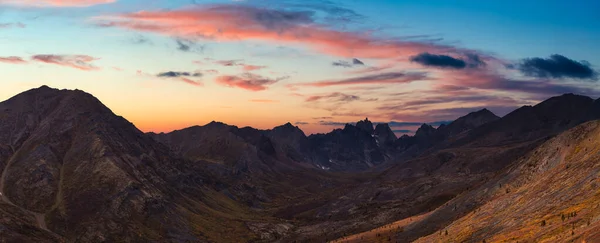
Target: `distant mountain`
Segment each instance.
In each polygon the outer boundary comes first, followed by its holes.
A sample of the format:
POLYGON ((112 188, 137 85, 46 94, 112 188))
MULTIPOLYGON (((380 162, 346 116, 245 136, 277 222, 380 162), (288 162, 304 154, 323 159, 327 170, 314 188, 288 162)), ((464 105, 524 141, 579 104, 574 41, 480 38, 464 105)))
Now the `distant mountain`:
POLYGON ((397 155, 398 159, 414 158, 436 146, 447 143, 451 140, 485 124, 501 119, 486 108, 482 110, 470 113, 465 116, 459 118, 447 125, 443 124, 438 127, 437 129, 430 125, 424 124, 417 130, 414 136, 403 136, 395 142, 396 149, 398 150, 399 155, 397 155))
POLYGON ((356 171, 365 170, 393 160, 394 149, 392 140, 394 140, 395 136, 387 124, 378 125, 378 130, 374 128, 372 122, 367 119, 357 122, 357 125, 346 124, 343 129, 338 129, 326 134, 314 134, 308 137, 316 153, 317 163, 324 168, 336 171, 356 171))
MULTIPOLYGON (((423 125, 414 137, 404 136, 397 141, 404 142, 403 153, 412 153, 412 157, 402 158, 373 179, 352 189, 350 193, 316 209, 322 219, 332 218, 337 220, 324 220, 299 229, 301 231, 316 224, 320 227, 334 227, 327 235, 306 234, 305 239, 320 238, 336 238, 348 232, 361 232, 399 220, 426 213, 434 212, 409 227, 404 227, 401 231, 391 230, 385 235, 398 242, 410 242, 426 235, 445 233, 445 227, 456 220, 468 215, 495 197, 491 194, 481 192, 494 192, 489 188, 510 182, 501 180, 512 167, 522 163, 522 158, 553 137, 600 115, 595 105, 598 101, 582 96, 569 94, 548 99, 535 106, 521 108, 501 118, 485 115, 486 119, 478 125, 474 125, 446 138, 442 131, 457 126, 477 114, 485 114, 487 111, 472 113, 448 125, 436 129, 428 125, 423 125)), ((478 241, 460 232, 460 226, 454 229, 455 236, 448 238, 460 241, 478 241)), ((575 191, 567 192, 562 196, 565 200, 575 195, 575 191)), ((589 162, 599 164, 600 160, 593 160, 589 162)), ((547 163, 542 160, 535 163, 547 163)), ((434 239, 442 241, 447 238, 434 239)))
POLYGON ((459 118, 451 123, 447 125, 441 125, 438 129, 442 137, 448 138, 462 133, 478 127, 485 124, 501 119, 490 111, 486 109, 483 109, 478 111, 470 113, 467 115, 459 118))
POLYGON ((326 134, 314 134, 307 137, 302 130, 290 123, 267 130, 259 130, 248 127, 242 128, 215 122, 210 123, 204 126, 197 126, 184 129, 165 134, 149 134, 159 141, 165 144, 177 153, 188 159, 195 160, 219 161, 231 165, 240 165, 240 161, 245 159, 249 161, 262 161, 267 164, 277 160, 279 165, 309 167, 330 171, 359 171, 368 169, 384 163, 394 161, 395 146, 396 136, 387 124, 378 124, 375 128, 370 120, 366 119, 354 125, 347 124, 344 129, 338 129, 326 134))
POLYGON ((474 146, 487 145, 494 145, 524 141, 529 141, 552 136, 598 116, 597 109, 595 105, 595 101, 589 97, 571 94, 566 94, 561 96, 553 97, 534 106, 524 106, 493 122, 488 123, 476 129, 471 133, 463 138, 456 141, 460 145, 470 143, 474 146))
POLYGON ((553 242, 584 240, 591 242, 598 237, 597 182, 600 124, 596 119, 600 119, 600 100, 571 94, 551 98, 537 105, 522 107, 501 118, 485 109, 471 113, 439 128, 424 123, 414 135, 397 138, 387 124, 375 124, 366 119, 325 134, 306 135, 301 129, 289 123, 267 130, 232 126, 217 122, 161 134, 143 133, 125 119, 116 115, 92 95, 76 90, 58 90, 44 86, 22 93, 0 104, 0 239, 9 242, 308 242, 327 241, 382 226, 371 234, 360 235, 367 241, 464 241, 471 242, 512 240, 525 242, 543 239, 553 242))

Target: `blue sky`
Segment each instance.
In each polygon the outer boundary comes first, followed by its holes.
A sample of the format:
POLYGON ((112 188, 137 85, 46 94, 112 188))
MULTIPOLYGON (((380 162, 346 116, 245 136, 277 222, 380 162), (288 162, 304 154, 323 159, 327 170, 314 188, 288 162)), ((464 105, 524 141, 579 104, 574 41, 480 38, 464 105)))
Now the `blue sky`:
POLYGON ((0 98, 5 99, 21 91, 45 84, 59 88, 82 89, 96 95, 116 113, 124 116, 146 131, 166 131, 217 120, 235 125, 267 128, 287 122, 296 123, 309 132, 322 132, 334 128, 328 125, 354 121, 368 116, 374 121, 427 122, 452 120, 471 111, 486 107, 501 116, 518 106, 532 104, 554 95, 572 92, 598 97, 597 72, 600 61, 598 46, 600 39, 600 2, 596 1, 378 1, 337 1, 319 0, 255 1, 71 0, 0 0, 0 61, 0 67, 5 73, 0 98))

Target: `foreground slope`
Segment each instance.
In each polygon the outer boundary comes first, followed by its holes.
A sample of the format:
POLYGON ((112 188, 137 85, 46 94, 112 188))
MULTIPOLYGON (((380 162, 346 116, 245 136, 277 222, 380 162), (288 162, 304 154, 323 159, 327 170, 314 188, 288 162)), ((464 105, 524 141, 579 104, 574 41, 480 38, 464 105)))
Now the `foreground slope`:
POLYGON ((544 242, 600 242, 600 120, 586 123, 568 131, 548 141, 519 160, 498 182, 495 188, 485 187, 481 189, 490 191, 491 200, 467 215, 457 220, 438 233, 419 239, 420 242, 479 242, 484 240, 488 242, 515 241, 529 242, 533 241, 544 242))

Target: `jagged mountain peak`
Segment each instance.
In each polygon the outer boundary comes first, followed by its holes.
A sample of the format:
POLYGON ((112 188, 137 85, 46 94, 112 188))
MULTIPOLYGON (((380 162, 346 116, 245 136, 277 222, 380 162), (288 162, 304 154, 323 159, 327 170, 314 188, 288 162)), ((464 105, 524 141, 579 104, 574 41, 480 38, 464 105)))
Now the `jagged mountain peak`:
POLYGON ((415 134, 416 137, 427 136, 428 136, 434 133, 436 130, 433 126, 426 124, 422 124, 418 129, 415 134))
POLYGON ((388 123, 378 123, 375 127, 375 132, 380 131, 390 130, 391 132, 391 129, 388 123))
POLYGON ((397 138, 397 137, 387 123, 380 123, 376 125, 374 132, 374 134, 378 140, 380 144, 390 145, 394 143, 397 138))
POLYGON ((368 132, 366 133, 372 134, 374 131, 373 125, 371 121, 367 118, 365 118, 365 120, 358 121, 356 124, 356 127, 362 130, 368 132))
POLYGON ((270 131, 272 132, 280 134, 294 135, 295 134, 303 136, 301 137, 306 137, 305 133, 298 127, 293 125, 289 122, 286 123, 286 124, 279 126, 275 127, 270 131))

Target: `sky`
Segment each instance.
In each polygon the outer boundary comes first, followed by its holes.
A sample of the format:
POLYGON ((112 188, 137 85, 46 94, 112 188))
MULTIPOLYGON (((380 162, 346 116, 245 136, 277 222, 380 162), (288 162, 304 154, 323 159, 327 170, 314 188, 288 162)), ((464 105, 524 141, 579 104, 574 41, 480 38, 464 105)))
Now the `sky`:
POLYGON ((546 1, 522 0, 518 1, 432 0, 409 1, 395 0, 117 0, 0 0, 0 69, 2 73, 0 100, 5 100, 23 91, 43 85, 64 89, 81 89, 96 96, 115 113, 128 119, 143 131, 165 132, 216 121, 265 129, 291 122, 309 133, 322 133, 368 117, 373 122, 392 122, 392 129, 398 134, 412 134, 421 123, 441 124, 485 107, 501 117, 520 106, 535 104, 550 97, 566 93, 575 93, 599 98, 598 73, 600 62, 600 2, 592 0, 546 1))

